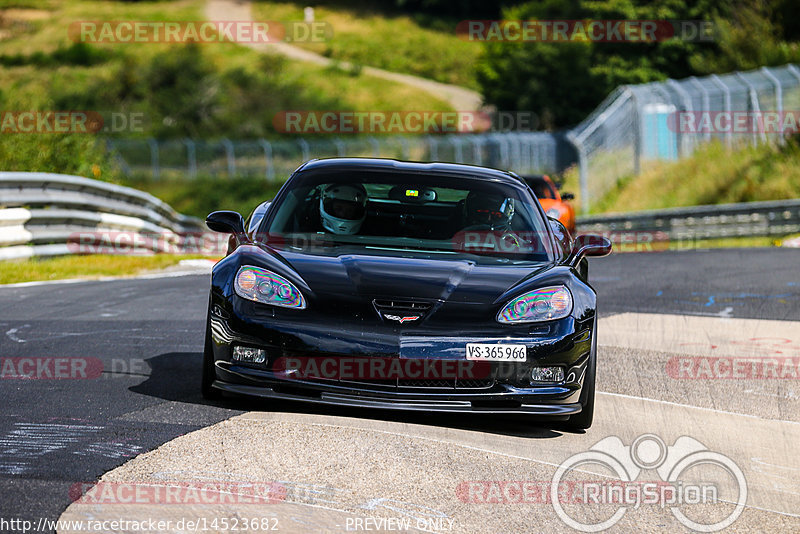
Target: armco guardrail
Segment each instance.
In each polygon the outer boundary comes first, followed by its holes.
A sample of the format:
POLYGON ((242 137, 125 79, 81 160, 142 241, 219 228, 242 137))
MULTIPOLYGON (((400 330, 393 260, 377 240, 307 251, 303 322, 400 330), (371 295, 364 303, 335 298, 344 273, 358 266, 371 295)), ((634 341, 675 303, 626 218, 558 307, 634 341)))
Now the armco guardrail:
POLYGON ((697 206, 616 214, 578 217, 577 226, 580 233, 601 233, 610 234, 615 237, 638 233, 647 234, 655 241, 671 240, 678 241, 731 237, 762 236, 781 236, 800 232, 800 199, 790 200, 697 206))
POLYGON ((205 229, 203 221, 177 213, 167 204, 149 194, 130 188, 80 177, 46 173, 0 172, 0 260, 44 256, 55 256, 117 247, 122 243, 113 241, 117 237, 134 252, 156 252, 172 250, 181 246, 187 235, 201 236, 205 229))

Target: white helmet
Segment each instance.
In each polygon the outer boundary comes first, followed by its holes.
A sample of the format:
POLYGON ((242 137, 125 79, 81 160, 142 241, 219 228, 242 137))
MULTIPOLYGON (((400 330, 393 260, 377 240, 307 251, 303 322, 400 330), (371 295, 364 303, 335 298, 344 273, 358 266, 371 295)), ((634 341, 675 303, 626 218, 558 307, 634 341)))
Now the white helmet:
POLYGON ((366 210, 367 196, 366 191, 361 184, 330 184, 325 187, 320 197, 320 213, 322 225, 326 230, 339 235, 352 235, 358 232, 366 216, 366 210))

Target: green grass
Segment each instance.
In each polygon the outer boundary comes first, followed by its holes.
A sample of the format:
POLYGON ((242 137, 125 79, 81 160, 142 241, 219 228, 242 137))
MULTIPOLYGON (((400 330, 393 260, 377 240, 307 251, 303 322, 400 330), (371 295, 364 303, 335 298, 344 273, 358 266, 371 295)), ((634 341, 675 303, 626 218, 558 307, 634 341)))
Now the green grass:
MULTIPOLYGON (((72 0, 37 2, 0 0, 2 7, 15 6, 10 10, 0 9, 0 110, 80 110, 107 113, 144 112, 143 131, 122 131, 118 136, 211 139, 225 137, 232 139, 276 138, 271 122, 276 113, 289 109, 376 111, 413 110, 451 110, 449 104, 415 88, 336 67, 322 67, 272 56, 231 43, 200 44, 195 54, 185 45, 158 43, 104 43, 76 48, 67 35, 70 23, 84 20, 203 21, 205 0, 144 1, 72 0), (191 78, 186 66, 196 66, 191 78)), ((97 145, 100 136, 89 134, 0 134, 0 170, 37 171, 78 174, 110 181, 122 180, 121 171, 97 145)))
MULTIPOLYGON (((38 52, 47 54, 72 45, 67 31, 71 22, 90 20, 203 21, 205 0, 142 1, 135 2, 77 0, 64 0, 60 2, 41 3, 46 9, 36 10, 37 15, 22 25, 16 24, 10 38, 0 39, 0 56, 30 55, 38 52)), ((91 46, 112 52, 115 58, 97 65, 84 66, 68 65, 41 67, 34 64, 0 68, 0 100, 7 109, 50 109, 54 88, 69 88, 76 91, 90 88, 93 82, 113 77, 126 55, 145 62, 177 45, 165 43, 99 43, 91 46)), ((400 84, 340 69, 315 66, 307 63, 289 61, 284 65, 281 75, 285 81, 299 84, 310 100, 316 99, 328 106, 331 101, 338 102, 339 109, 356 110, 407 110, 416 109, 449 110, 448 104, 423 91, 400 84)), ((205 43, 200 47, 220 71, 230 71, 236 68, 258 69, 263 54, 232 43, 205 43)), ((29 5, 37 3, 1 0, 7 5, 29 5)))
POLYGON ((0 270, 0 284, 80 278, 81 279, 93 279, 109 276, 131 276, 145 272, 163 269, 177 264, 184 259, 202 258, 202 256, 190 255, 175 255, 162 254, 146 256, 113 255, 69 256, 41 259, 30 259, 15 261, 4 261, 0 270))
MULTIPOLYGON (((675 162, 648 162, 639 176, 622 176, 600 199, 592 201, 590 213, 626 212, 687 206, 790 199, 800 198, 800 137, 790 138, 784 146, 765 145, 741 147, 737 149, 730 149, 723 144, 714 142, 700 148, 691 157, 675 162)), ((563 188, 580 196, 577 168, 565 172, 563 188)), ((580 198, 576 198, 575 205, 580 207, 580 198)))
MULTIPOLYGON (((460 21, 379 11, 379 7, 363 2, 323 1, 315 3, 315 21, 327 22, 332 29, 333 37, 324 42, 298 42, 294 44, 322 55, 336 59, 424 77, 447 83, 478 89, 474 66, 483 48, 479 44, 463 40, 456 35, 456 25, 460 21)), ((283 2, 259 1, 254 4, 254 19, 284 22, 303 20, 303 8, 309 4, 305 2, 283 2)))

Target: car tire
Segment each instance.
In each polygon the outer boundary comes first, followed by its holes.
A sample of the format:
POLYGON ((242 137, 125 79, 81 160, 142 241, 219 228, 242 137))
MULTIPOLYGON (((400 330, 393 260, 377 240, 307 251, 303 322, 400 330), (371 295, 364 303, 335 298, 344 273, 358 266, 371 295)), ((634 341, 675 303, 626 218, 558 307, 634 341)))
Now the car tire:
POLYGON ((202 368, 201 389, 202 397, 207 400, 216 400, 221 398, 221 392, 211 386, 216 378, 214 359, 210 326, 210 317, 206 322, 206 329, 204 347, 202 368))
POLYGON ((597 334, 596 327, 597 323, 595 319, 595 326, 593 330, 593 339, 582 390, 581 399, 582 409, 580 413, 570 416, 566 423, 567 428, 571 430, 585 430, 591 427, 593 421, 595 398, 596 368, 597 360, 597 334))

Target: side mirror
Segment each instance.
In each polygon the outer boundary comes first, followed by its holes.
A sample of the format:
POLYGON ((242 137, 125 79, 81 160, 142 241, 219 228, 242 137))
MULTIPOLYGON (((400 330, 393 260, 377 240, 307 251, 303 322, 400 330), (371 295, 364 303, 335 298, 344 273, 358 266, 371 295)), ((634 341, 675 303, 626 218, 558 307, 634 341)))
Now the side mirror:
POLYGON ((563 193, 561 193, 561 199, 565 201, 572 200, 574 200, 575 197, 574 194, 567 192, 563 193))
POLYGON ((213 212, 206 217, 206 226, 213 231, 225 233, 231 233, 238 237, 244 235, 245 231, 243 218, 238 212, 226 210, 213 212))
POLYGON ((566 228, 560 221, 549 216, 547 219, 551 229, 553 231, 554 235, 562 250, 564 256, 566 256, 570 253, 572 246, 572 240, 568 230, 566 228))
POLYGON ((602 257, 610 254, 612 250, 612 243, 608 238, 597 235, 588 234, 578 236, 575 241, 572 251, 567 262, 572 267, 576 266, 584 256, 593 257, 602 257))

